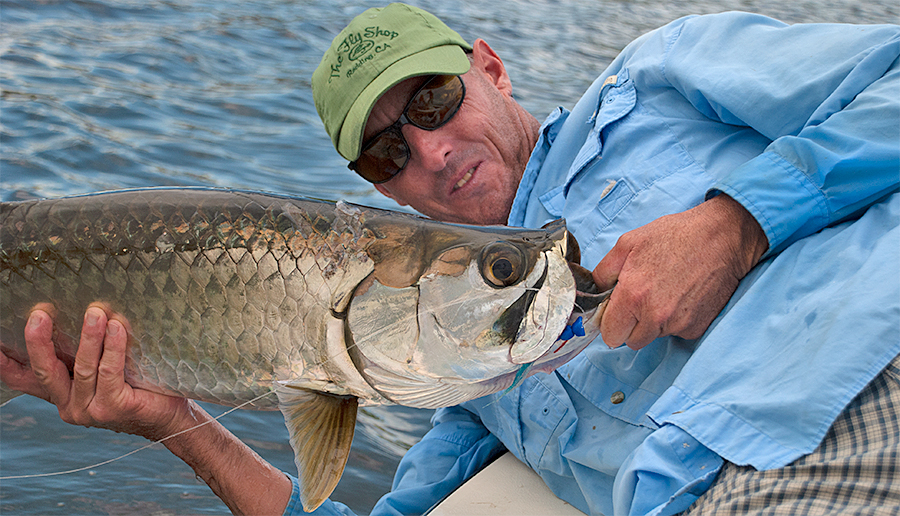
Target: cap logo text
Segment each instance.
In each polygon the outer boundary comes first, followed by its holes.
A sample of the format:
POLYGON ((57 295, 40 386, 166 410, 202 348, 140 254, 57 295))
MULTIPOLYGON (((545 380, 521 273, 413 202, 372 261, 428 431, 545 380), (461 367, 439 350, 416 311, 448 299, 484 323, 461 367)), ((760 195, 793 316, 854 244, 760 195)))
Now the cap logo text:
POLYGON ((384 41, 392 40, 400 35, 397 31, 384 30, 376 26, 366 28, 362 31, 348 34, 335 49, 337 54, 335 62, 331 64, 331 72, 328 82, 344 74, 349 78, 362 64, 374 58, 374 54, 381 53, 392 46, 384 41), (345 59, 349 61, 355 61, 353 66, 342 73, 342 68, 345 63, 345 59))

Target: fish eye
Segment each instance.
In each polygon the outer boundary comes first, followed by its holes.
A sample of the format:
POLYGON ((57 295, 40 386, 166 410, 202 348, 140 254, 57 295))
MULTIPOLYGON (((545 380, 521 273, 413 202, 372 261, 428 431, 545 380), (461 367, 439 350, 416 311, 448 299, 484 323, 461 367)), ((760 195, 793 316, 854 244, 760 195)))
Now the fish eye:
POLYGON ((506 258, 500 257, 491 264, 491 271, 494 277, 502 281, 507 281, 514 273, 513 267, 510 261, 506 258))
POLYGON ((526 263, 523 253, 515 246, 502 242, 496 242, 486 246, 482 251, 480 259, 481 274, 485 281, 494 288, 502 288, 516 284, 522 279, 526 263))

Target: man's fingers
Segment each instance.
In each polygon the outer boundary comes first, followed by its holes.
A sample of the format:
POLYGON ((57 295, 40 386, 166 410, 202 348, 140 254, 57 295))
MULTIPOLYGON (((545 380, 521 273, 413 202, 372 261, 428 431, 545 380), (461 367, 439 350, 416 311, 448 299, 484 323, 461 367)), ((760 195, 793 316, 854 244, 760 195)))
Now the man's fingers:
POLYGON ((127 333, 125 328, 121 322, 113 319, 106 324, 106 334, 102 357, 99 365, 97 383, 97 390, 98 402, 107 403, 114 401, 105 397, 113 395, 119 395, 125 385, 124 374, 127 333))
POLYGON ((617 300, 616 295, 616 291, 613 291, 602 317, 600 327, 602 340, 611 348, 617 348, 624 344, 638 322, 637 318, 629 311, 624 308, 622 303, 617 300))
POLYGON ((46 399, 57 405, 68 403, 69 398, 70 380, 68 370, 64 364, 56 357, 52 336, 53 323, 49 315, 40 310, 34 310, 30 316, 25 331, 25 337, 31 368, 37 381, 42 387, 47 395, 46 399))
POLYGON ((78 348, 73 369, 73 402, 82 408, 86 407, 91 403, 97 388, 97 372, 103 350, 103 344, 106 331, 107 318, 105 312, 97 306, 91 306, 86 310, 78 348))
POLYGON ((630 335, 626 338, 625 343, 630 349, 638 350, 644 347, 662 334, 662 330, 657 326, 648 323, 644 321, 639 321, 634 327, 630 335))
POLYGON ((598 264, 592 272, 593 279, 601 291, 605 291, 614 287, 618 279, 620 273, 630 252, 631 249, 622 244, 622 239, 616 245, 598 264))

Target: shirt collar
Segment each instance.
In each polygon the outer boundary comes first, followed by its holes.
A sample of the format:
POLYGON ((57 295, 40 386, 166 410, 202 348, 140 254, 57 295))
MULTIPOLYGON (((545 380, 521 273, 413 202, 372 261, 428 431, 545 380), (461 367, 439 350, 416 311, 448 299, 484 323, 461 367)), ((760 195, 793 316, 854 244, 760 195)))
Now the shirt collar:
POLYGON ((539 137, 527 164, 518 188, 508 219, 508 225, 519 227, 524 225, 526 209, 541 168, 547 154, 569 113, 566 109, 559 107, 550 113, 540 127, 539 137))

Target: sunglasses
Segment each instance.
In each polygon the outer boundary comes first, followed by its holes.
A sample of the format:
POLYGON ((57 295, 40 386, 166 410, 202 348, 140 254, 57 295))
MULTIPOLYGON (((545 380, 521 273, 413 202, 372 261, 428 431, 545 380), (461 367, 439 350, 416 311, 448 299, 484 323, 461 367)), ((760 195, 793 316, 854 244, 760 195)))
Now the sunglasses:
POLYGON ((406 105, 401 115, 397 121, 365 142, 360 157, 347 166, 371 183, 384 183, 405 169, 410 157, 410 149, 401 131, 402 125, 409 124, 424 130, 435 130, 450 121, 461 106, 465 93, 464 83, 459 76, 447 75, 436 75, 426 81, 424 85, 417 90, 406 105))

